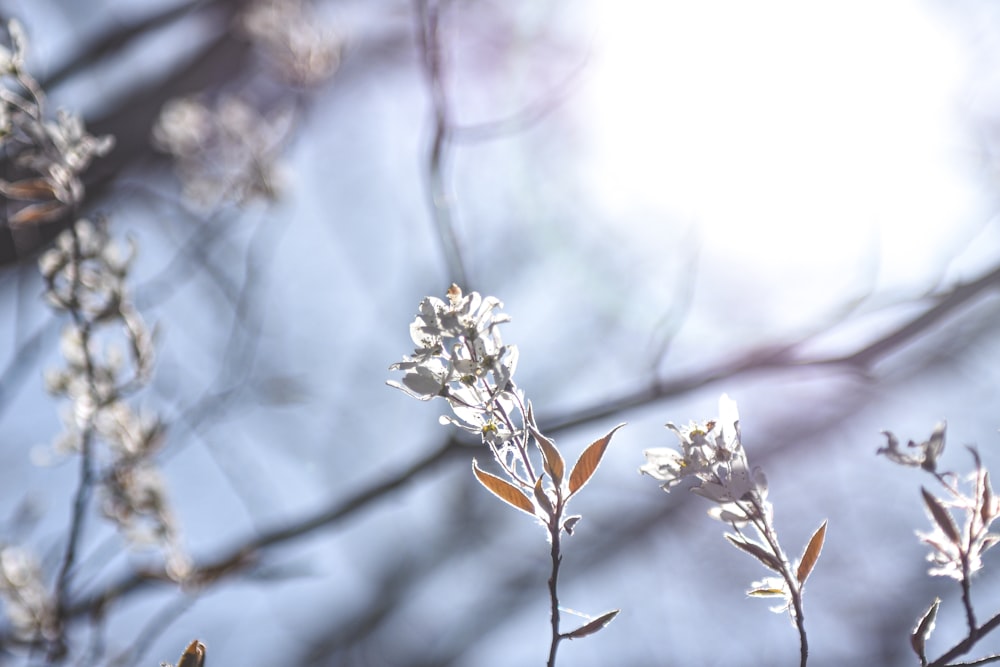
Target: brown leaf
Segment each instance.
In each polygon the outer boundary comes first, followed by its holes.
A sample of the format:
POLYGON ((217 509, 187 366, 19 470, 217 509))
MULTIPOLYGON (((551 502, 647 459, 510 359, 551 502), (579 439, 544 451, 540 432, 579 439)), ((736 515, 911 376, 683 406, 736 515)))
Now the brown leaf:
POLYGON ((509 482, 484 471, 479 468, 477 462, 473 459, 473 471, 478 480, 490 491, 503 501, 535 517, 535 508, 529 499, 515 486, 509 482))
POLYGON ((543 435, 533 424, 529 424, 529 428, 543 454, 544 466, 545 471, 549 474, 557 488, 561 486, 562 481, 565 469, 565 461, 552 440, 543 435))
POLYGON ((553 508, 550 500, 542 486, 543 478, 539 477, 534 485, 533 492, 535 498, 538 504, 547 515, 551 517, 553 513, 553 508))
POLYGON ((813 569, 820 555, 824 544, 827 525, 827 521, 825 520, 817 530, 816 530, 810 539, 805 549, 798 566, 796 574, 797 579, 800 585, 805 583, 807 578, 813 569))
POLYGON ((725 537, 731 544, 756 558, 768 568, 775 572, 781 572, 781 565, 779 560, 762 546, 745 538, 738 537, 727 533, 725 537))
POLYGON ((940 602, 940 598, 935 598, 935 600, 921 618, 916 627, 911 633, 910 638, 912 648, 921 660, 921 665, 927 665, 925 653, 925 644, 935 626, 935 622, 938 609, 940 602))
POLYGON ((571 639, 581 638, 595 633, 607 626, 621 611, 617 609, 606 613, 591 621, 571 632, 562 634, 562 638, 571 639))
POLYGON ((587 483, 600 463, 614 433, 625 424, 619 424, 603 437, 595 441, 585 449, 575 464, 570 475, 569 486, 569 492, 571 496, 587 483))
POLYGON ((67 206, 63 203, 55 200, 26 205, 8 219, 8 225, 13 226, 26 225, 49 222, 58 218, 67 210, 67 206))
POLYGON ((988 527, 995 517, 995 504, 993 498, 993 493, 989 479, 989 472, 984 470, 982 474, 982 483, 981 492, 979 500, 979 508, 980 518, 984 527, 988 527))
POLYGON ((177 663, 177 667, 201 667, 205 664, 206 652, 205 645, 198 640, 194 640, 188 646, 177 663))
POLYGON ((33 201, 47 200, 54 199, 55 195, 53 185, 48 179, 42 178, 33 178, 10 182, 0 180, 0 194, 13 199, 33 201))
POLYGON ((936 497, 922 487, 921 490, 924 501, 932 517, 941 529, 944 535, 956 546, 960 545, 961 541, 958 529, 951 515, 936 497))

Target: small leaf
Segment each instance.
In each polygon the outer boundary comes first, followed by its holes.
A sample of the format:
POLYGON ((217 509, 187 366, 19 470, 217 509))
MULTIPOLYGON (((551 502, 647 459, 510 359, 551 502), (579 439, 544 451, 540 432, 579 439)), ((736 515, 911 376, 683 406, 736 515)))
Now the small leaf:
POLYGON ((553 513, 553 508, 550 500, 542 486, 543 478, 539 477, 536 481, 533 490, 534 496, 538 504, 547 515, 551 517, 553 513))
POLYGON ((473 459, 473 471, 478 480, 490 491, 502 500, 519 509, 535 517, 535 508, 529 499, 515 486, 509 482, 484 471, 479 468, 477 462, 473 459))
POLYGON ((188 646, 177 663, 177 667, 201 667, 205 664, 206 652, 205 645, 198 640, 194 640, 188 646))
POLYGON ((8 224, 12 226, 27 225, 48 222, 54 220, 64 213, 67 207, 64 203, 53 200, 28 205, 22 208, 8 219, 8 224))
POLYGON ((820 555, 824 544, 827 525, 827 520, 824 521, 811 537, 802 556, 797 569, 796 576, 800 585, 804 584, 807 578, 813 569, 820 555))
POLYGON ((938 499, 921 486, 921 490, 924 501, 932 517, 941 529, 943 533, 954 545, 959 546, 961 541, 958 529, 951 515, 938 499))
POLYGON ((607 626, 621 611, 617 609, 606 613, 591 621, 571 632, 560 635, 565 639, 572 639, 581 638, 595 633, 607 626))
POLYGON ((989 479, 989 472, 984 470, 982 474, 982 487, 979 502, 979 508, 980 518, 984 527, 988 527, 995 517, 994 513, 996 509, 993 497, 993 493, 989 479))
POLYGON ((731 544, 756 558, 768 568, 775 572, 780 573, 781 569, 780 561, 774 555, 770 553, 762 546, 745 538, 735 536, 727 533, 725 537, 731 544))
POLYGON ((787 597, 786 591, 784 589, 774 588, 759 588, 748 591, 747 595, 755 597, 787 597))
POLYGON ((595 441, 585 449, 575 464, 570 475, 569 486, 569 492, 571 496, 587 483, 600 463, 614 433, 625 424, 619 424, 606 435, 595 441))
POLYGON ((561 486, 565 469, 565 461, 552 440, 543 435, 532 423, 529 423, 529 428, 543 454, 544 466, 545 472, 549 474, 557 488, 561 486))
POLYGON ((566 518, 563 523, 563 528, 567 533, 568 535, 572 536, 576 525, 582 517, 579 515, 573 515, 566 518))
POLYGON ((25 179, 13 182, 9 182, 0 180, 0 194, 13 199, 34 201, 54 199, 55 195, 53 185, 48 179, 42 178, 33 178, 31 179, 25 179))
POLYGON ((911 646, 920 659, 922 666, 927 664, 925 653, 925 644, 931 633, 934 630, 936 617, 940 602, 940 598, 936 598, 932 604, 924 614, 913 631, 910 636, 911 646))

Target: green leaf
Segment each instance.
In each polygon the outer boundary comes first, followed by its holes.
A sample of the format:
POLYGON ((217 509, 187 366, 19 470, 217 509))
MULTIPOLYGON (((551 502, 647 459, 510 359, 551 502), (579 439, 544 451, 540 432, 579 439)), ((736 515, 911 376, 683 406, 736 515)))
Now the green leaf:
POLYGON ((748 591, 747 595, 755 597, 786 597, 786 590, 775 588, 759 588, 748 591))
POLYGON ((619 424, 606 435, 595 441, 585 449, 575 464, 570 475, 569 486, 570 497, 574 494, 588 482, 600 463, 614 433, 625 424, 619 424))
POLYGON ((479 468, 477 462, 473 459, 473 471, 479 482, 499 498, 516 508, 535 517, 535 509, 530 499, 525 496, 518 488, 509 482, 484 471, 479 468))

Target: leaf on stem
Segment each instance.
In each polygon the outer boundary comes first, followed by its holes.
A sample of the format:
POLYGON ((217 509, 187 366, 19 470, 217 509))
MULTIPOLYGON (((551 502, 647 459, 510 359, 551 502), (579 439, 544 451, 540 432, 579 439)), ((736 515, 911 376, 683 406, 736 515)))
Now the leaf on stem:
POLYGON ((198 640, 194 640, 188 646, 177 663, 177 667, 201 667, 205 664, 206 650, 205 645, 198 640))
POLYGON ((800 560, 796 573, 796 577, 800 585, 804 584, 807 578, 813 569, 820 555, 824 544, 827 525, 827 521, 825 520, 811 537, 800 560))
POLYGON ((591 621, 571 632, 560 635, 565 639, 572 639, 581 638, 595 633, 606 627, 620 612, 620 608, 606 613, 591 621))
POLYGON ((784 598, 788 595, 785 589, 773 587, 763 587, 754 589, 747 592, 747 595, 753 597, 780 597, 784 598))
POLYGON ((920 659, 922 666, 927 664, 925 653, 925 644, 935 626, 936 616, 940 602, 940 598, 936 598, 932 604, 924 614, 910 635, 911 646, 920 659))
POLYGON ((543 455, 544 469, 547 474, 551 477, 557 488, 561 486, 565 469, 565 463, 562 456, 556 447, 553 441, 545 436, 535 427, 533 423, 529 423, 529 429, 536 441, 543 455))
POLYGON ((539 476, 534 486, 533 491, 534 496, 538 504, 547 516, 551 517, 553 514, 553 507, 549 498, 542 486, 543 478, 539 476))
POLYGON ((615 427, 605 436, 595 441, 586 448, 574 465, 569 481, 569 491, 570 497, 587 483, 600 463, 614 433, 624 425, 624 423, 615 427))
POLYGON ((761 545, 746 538, 726 533, 725 538, 734 546, 756 558, 766 567, 775 572, 781 572, 781 565, 778 559, 761 545))
POLYGON ((923 487, 921 489, 924 501, 933 519, 937 524, 943 533, 955 546, 961 546, 961 540, 958 529, 951 515, 940 501, 923 487))
POLYGON ((480 483, 499 498, 516 508, 535 517, 535 509, 530 500, 515 486, 509 482, 484 471, 479 468, 477 462, 473 459, 473 471, 480 483))

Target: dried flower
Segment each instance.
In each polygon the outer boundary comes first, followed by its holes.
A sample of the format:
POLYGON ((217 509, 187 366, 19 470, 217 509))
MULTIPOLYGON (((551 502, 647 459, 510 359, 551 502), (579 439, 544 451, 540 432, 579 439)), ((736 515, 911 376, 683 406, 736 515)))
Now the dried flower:
POLYGON ((0 596, 4 603, 4 610, 14 632, 18 638, 28 641, 51 636, 56 623, 52 601, 46 589, 37 560, 23 548, 8 545, 0 547, 0 596))
POLYGON ((51 393, 69 399, 63 414, 64 431, 56 437, 55 451, 60 454, 82 454, 104 464, 104 469, 98 477, 105 516, 114 521, 131 546, 158 545, 164 552, 169 575, 182 579, 191 568, 180 547, 179 532, 168 501, 165 486, 153 460, 163 441, 165 429, 157 416, 138 411, 125 399, 149 380, 154 362, 152 334, 131 303, 127 281, 135 246, 130 243, 125 248, 111 239, 104 225, 81 220, 59 236, 53 246, 38 262, 47 285, 46 298, 56 310, 69 312, 72 321, 65 327, 59 345, 66 366, 46 372, 46 385, 51 393), (99 441, 105 446, 101 456, 84 450, 84 442, 99 441))
POLYGON ((240 18, 240 25, 245 33, 276 63, 283 75, 294 84, 306 86, 316 85, 331 76, 339 66, 340 61, 341 41, 300 0, 260 0, 251 4, 240 18))
POLYGON ((114 145, 111 136, 95 137, 86 132, 82 120, 73 113, 61 110, 53 121, 46 118, 42 91, 38 84, 23 68, 27 41, 19 23, 11 19, 6 26, 10 48, 0 46, 0 145, 11 158, 15 168, 13 180, 0 180, 0 194, 7 198, 12 211, 7 220, 13 226, 41 223, 56 219, 76 209, 83 200, 84 188, 81 176, 95 157, 107 154, 114 145))
POLYGON ((212 210, 231 202, 241 206, 258 197, 273 201, 278 195, 280 178, 277 157, 292 124, 292 112, 286 108, 265 116, 244 101, 234 97, 222 97, 213 108, 194 98, 173 99, 165 105, 153 130, 153 143, 161 150, 172 155, 188 201, 203 209, 212 210))
POLYGON ((911 440, 906 444, 909 450, 919 450, 913 454, 909 454, 900 449, 899 441, 893 433, 889 431, 881 432, 887 437, 887 447, 879 448, 875 454, 883 454, 893 462, 905 466, 920 467, 930 472, 936 472, 937 462, 944 449, 945 443, 946 421, 941 421, 935 426, 929 439, 922 443, 918 444, 911 440))

